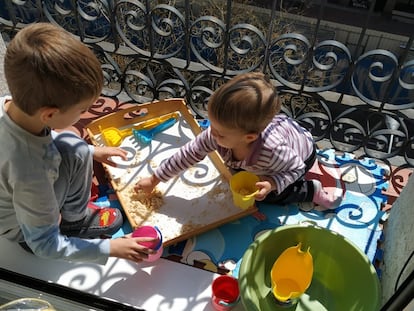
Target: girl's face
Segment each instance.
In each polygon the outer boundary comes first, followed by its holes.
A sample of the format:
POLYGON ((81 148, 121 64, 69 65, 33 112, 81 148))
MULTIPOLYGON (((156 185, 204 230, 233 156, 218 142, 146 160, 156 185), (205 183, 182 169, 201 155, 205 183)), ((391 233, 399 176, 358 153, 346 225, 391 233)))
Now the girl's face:
POLYGON ((233 128, 229 128, 220 124, 217 120, 209 116, 211 132, 218 145, 222 147, 232 149, 248 144, 253 141, 257 138, 257 134, 248 134, 238 129, 233 128))

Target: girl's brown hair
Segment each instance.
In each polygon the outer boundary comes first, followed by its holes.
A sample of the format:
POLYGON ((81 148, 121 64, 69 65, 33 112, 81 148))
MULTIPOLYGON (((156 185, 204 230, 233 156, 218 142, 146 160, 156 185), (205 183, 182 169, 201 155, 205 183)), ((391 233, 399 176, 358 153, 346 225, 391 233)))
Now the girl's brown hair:
POLYGON ((222 125, 231 128, 235 128, 243 131, 246 133, 260 133, 280 110, 280 102, 275 88, 263 73, 253 72, 239 75, 233 78, 219 88, 209 97, 208 108, 209 115, 222 125))
POLYGON ((97 98, 101 93, 103 85, 103 75, 100 62, 91 50, 68 32, 61 28, 48 23, 37 23, 30 25, 19 31, 9 44, 6 51, 4 66, 5 74, 9 89, 14 103, 27 114, 32 115, 42 107, 55 107, 64 111, 84 100, 97 98))

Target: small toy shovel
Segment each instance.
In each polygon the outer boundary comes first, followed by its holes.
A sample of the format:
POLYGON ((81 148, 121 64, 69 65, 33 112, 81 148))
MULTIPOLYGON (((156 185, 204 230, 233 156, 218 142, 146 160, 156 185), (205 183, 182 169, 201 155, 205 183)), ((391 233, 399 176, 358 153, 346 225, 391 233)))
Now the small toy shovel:
POLYGON ((147 129, 151 129, 165 121, 171 118, 177 119, 180 116, 177 112, 172 113, 145 121, 137 125, 132 128, 128 128, 123 130, 121 130, 115 127, 110 127, 102 129, 99 125, 100 132, 101 130, 102 137, 106 145, 116 147, 120 145, 125 137, 132 135, 133 133, 132 129, 139 130, 147 129))
POLYGON ((285 249, 277 259, 273 265, 271 272, 271 278, 273 290, 273 294, 278 301, 283 302, 297 298, 305 292, 310 285, 313 274, 313 258, 309 251, 310 247, 305 252, 301 250, 301 242, 298 245, 285 249))
POLYGON ((139 143, 143 145, 147 145, 150 144, 154 136, 159 133, 169 128, 174 125, 177 119, 175 118, 170 118, 153 128, 149 130, 145 130, 145 129, 140 130, 132 129, 133 134, 135 138, 139 143))
POLYGON ((115 147, 119 146, 124 138, 132 134, 132 129, 130 128, 122 130, 117 129, 119 128, 113 127, 108 127, 110 128, 101 129, 102 137, 106 145, 115 147))

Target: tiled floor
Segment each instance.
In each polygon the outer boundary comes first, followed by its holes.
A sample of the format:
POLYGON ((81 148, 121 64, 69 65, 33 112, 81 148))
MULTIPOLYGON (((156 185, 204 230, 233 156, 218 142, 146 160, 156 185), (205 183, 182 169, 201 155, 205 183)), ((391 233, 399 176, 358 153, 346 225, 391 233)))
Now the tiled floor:
POLYGON ((393 166, 392 165, 389 183, 389 187, 384 191, 388 198, 387 203, 384 208, 384 210, 389 210, 402 191, 413 171, 413 168, 401 168, 393 166))

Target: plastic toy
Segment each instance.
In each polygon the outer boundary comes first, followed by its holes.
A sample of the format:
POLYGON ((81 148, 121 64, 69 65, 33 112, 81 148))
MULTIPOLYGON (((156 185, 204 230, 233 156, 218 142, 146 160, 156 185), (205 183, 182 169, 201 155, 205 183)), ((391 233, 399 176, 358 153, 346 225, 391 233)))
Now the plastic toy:
POLYGON ((233 175, 230 181, 230 186, 232 193, 233 197, 233 201, 235 205, 242 209, 246 209, 254 205, 255 201, 255 196, 259 191, 256 186, 256 184, 259 180, 259 177, 256 175, 245 171, 241 171, 233 175))
POLYGON ((109 146, 116 147, 120 145, 125 137, 133 135, 133 129, 138 130, 151 129, 155 127, 163 122, 172 118, 178 119, 179 115, 178 113, 169 113, 169 114, 148 120, 141 123, 134 127, 121 130, 115 127, 110 127, 103 129, 99 126, 100 132, 101 130, 102 137, 106 145, 109 146))
POLYGON ((285 249, 275 262, 271 271, 271 277, 274 297, 279 301, 282 302, 297 298, 304 293, 311 283, 313 272, 313 258, 309 251, 310 246, 305 252, 301 250, 301 242, 295 246, 285 249))
POLYGON ((135 138, 140 144, 147 145, 150 143, 155 135, 169 128, 175 124, 176 120, 176 118, 171 118, 167 120, 158 125, 153 128, 148 130, 146 129, 139 130, 132 128, 132 132, 135 138))
POLYGON ((144 259, 144 261, 152 262, 157 260, 162 256, 163 250, 163 240, 161 231, 155 226, 141 226, 134 230, 132 234, 133 237, 147 237, 156 238, 156 240, 147 242, 140 242, 139 244, 152 249, 156 251, 156 253, 154 254, 150 254, 147 259, 144 259))
POLYGON ((132 133, 132 129, 119 130, 119 129, 114 127, 110 127, 105 129, 101 129, 102 136, 104 141, 106 145, 114 147, 116 147, 120 145, 125 137, 130 136, 132 133))
MULTIPOLYGON (((241 300, 245 310, 254 311, 261 311, 266 310, 279 311, 296 310, 294 311, 325 310, 346 311, 353 310, 376 311, 381 310, 381 291, 380 282, 375 268, 366 254, 356 245, 342 235, 329 229, 323 228, 309 224, 302 223, 293 225, 287 224, 282 225, 261 234, 255 240, 247 249, 243 256, 238 274, 241 300), (271 280, 271 269, 278 257, 287 249, 301 242, 303 246, 310 246, 313 258, 313 272, 311 285, 300 297, 281 303, 273 294, 273 288, 271 280)), ((293 272, 292 268, 285 272, 293 272)))
POLYGON ((220 311, 229 311, 235 307, 239 301, 239 288, 237 279, 231 276, 227 275, 221 275, 214 280, 212 284, 212 304, 215 310, 220 311))

